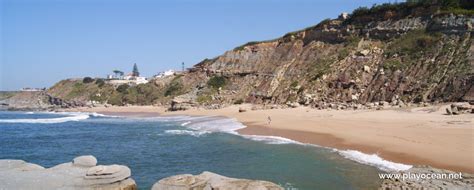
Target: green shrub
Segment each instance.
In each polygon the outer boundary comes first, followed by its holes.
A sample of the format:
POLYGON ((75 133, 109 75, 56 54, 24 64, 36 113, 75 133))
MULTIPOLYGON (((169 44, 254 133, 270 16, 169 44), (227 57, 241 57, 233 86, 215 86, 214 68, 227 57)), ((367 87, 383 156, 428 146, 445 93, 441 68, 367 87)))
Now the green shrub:
POLYGON ((207 85, 213 88, 213 89, 217 89, 223 87, 227 84, 227 79, 225 77, 221 76, 214 76, 212 77, 208 80, 207 85))
POLYGON ((121 93, 123 94, 128 92, 127 91, 129 87, 129 85, 127 84, 122 84, 118 86, 116 90, 121 93))
POLYGON ((207 103, 208 102, 212 101, 212 97, 209 95, 199 95, 196 100, 199 104, 207 103))
POLYGON ((358 8, 357 8, 353 11, 351 16, 354 17, 366 15, 370 13, 370 9, 366 7, 360 7, 358 8))
POLYGON ((240 104, 244 103, 243 99, 239 99, 235 101, 234 100, 234 104, 240 104))
POLYGON ((359 43, 362 39, 361 37, 357 36, 349 36, 346 38, 346 42, 345 46, 349 48, 353 48, 357 47, 359 43))
POLYGON ((84 93, 86 88, 84 84, 82 82, 78 81, 72 86, 72 90, 66 95, 65 99, 71 99, 79 96, 84 93))
POLYGON ((405 66, 406 65, 402 64, 399 60, 387 60, 383 63, 382 68, 383 66, 384 70, 392 70, 390 71, 403 70, 405 66))
POLYGON ((348 49, 346 48, 344 48, 338 51, 338 60, 342 60, 348 56, 349 56, 350 53, 348 49))
POLYGON ((123 105, 122 100, 122 95, 118 93, 115 93, 111 95, 107 102, 108 104, 120 106, 123 105))
POLYGON ((140 95, 137 90, 136 86, 132 86, 134 87, 129 87, 126 91, 126 92, 122 99, 122 102, 128 104, 135 104, 139 103, 138 98, 139 100, 138 96, 140 96, 140 95))
POLYGON ((98 97, 97 93, 92 93, 90 97, 90 100, 95 101, 102 103, 106 101, 106 96, 100 95, 98 97))
POLYGON ((420 51, 425 51, 432 48, 441 37, 440 33, 428 33, 423 30, 414 30, 408 32, 404 35, 398 38, 389 45, 386 51, 386 55, 390 56, 395 54, 408 55, 412 57, 416 56, 420 51))
POLYGON ((474 10, 470 9, 456 8, 448 8, 450 9, 446 9, 439 12, 442 14, 447 14, 451 13, 457 15, 466 15, 470 16, 474 15, 474 10))
POLYGON ((442 14, 448 13, 468 15, 474 15, 474 1, 470 0, 407 0, 406 2, 400 3, 392 3, 374 4, 371 8, 365 7, 360 7, 354 10, 351 15, 348 21, 371 21, 381 19, 384 19, 380 16, 384 14, 388 11, 396 12, 400 15, 408 16, 414 12, 418 12, 422 11, 433 14, 438 11, 442 14))
POLYGON ((309 72, 308 72, 311 78, 311 81, 317 80, 318 79, 322 77, 322 76, 330 71, 331 65, 335 60, 332 58, 320 58, 310 65, 309 72))
POLYGON ((99 86, 97 87, 103 87, 105 85, 105 81, 102 79, 97 79, 95 83, 97 85, 99 86))
POLYGON ((152 83, 148 83, 146 84, 142 84, 138 85, 135 87, 137 92, 137 102, 140 104, 144 105, 148 105, 152 104, 158 99, 162 96, 161 93, 160 89, 152 83))
POLYGON ((293 89, 297 87, 298 85, 298 81, 293 81, 290 85, 291 88, 293 89))
POLYGON ((82 82, 85 83, 90 83, 94 81, 95 80, 90 77, 84 77, 82 82))
POLYGON ((165 96, 173 96, 178 95, 183 92, 184 86, 180 80, 181 76, 176 76, 170 83, 165 92, 165 96))

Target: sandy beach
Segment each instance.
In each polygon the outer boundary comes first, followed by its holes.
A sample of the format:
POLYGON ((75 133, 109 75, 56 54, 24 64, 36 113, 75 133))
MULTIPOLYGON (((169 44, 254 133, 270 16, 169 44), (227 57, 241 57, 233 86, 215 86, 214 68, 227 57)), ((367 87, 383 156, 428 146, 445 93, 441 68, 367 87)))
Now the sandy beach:
POLYGON ((406 109, 374 110, 318 110, 305 107, 282 109, 258 110, 250 110, 251 105, 236 105, 212 111, 198 108, 184 111, 166 112, 166 108, 149 106, 76 108, 65 111, 77 111, 96 112, 104 114, 133 116, 142 117, 164 115, 200 115, 233 117, 248 127, 237 131, 242 134, 264 135, 279 136, 303 142, 339 149, 353 149, 369 154, 376 154, 389 161, 415 165, 428 165, 439 168, 448 169, 459 172, 474 173, 474 131, 473 126, 474 114, 468 114, 452 116, 443 114, 446 106, 437 106, 406 109), (247 108, 246 112, 238 113, 239 107, 247 108), (272 123, 268 124, 269 115, 272 123))

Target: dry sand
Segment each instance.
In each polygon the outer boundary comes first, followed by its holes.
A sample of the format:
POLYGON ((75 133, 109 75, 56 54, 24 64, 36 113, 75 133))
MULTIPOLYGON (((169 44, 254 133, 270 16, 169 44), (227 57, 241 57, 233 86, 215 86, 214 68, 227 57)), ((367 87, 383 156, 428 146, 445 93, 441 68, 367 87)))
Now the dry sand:
POLYGON ((262 110, 250 111, 250 105, 240 105, 214 110, 197 109, 175 112, 165 112, 165 108, 149 106, 118 107, 100 108, 85 108, 75 109, 69 111, 82 111, 97 112, 107 114, 139 116, 170 115, 207 115, 232 117, 237 119, 248 127, 237 131, 244 134, 280 136, 302 142, 340 149, 351 149, 370 154, 376 153, 383 158, 395 162, 417 165, 429 165, 434 167, 464 172, 474 173, 474 114, 468 114, 452 116, 444 114, 444 106, 439 106, 394 110, 359 110, 355 111, 317 110, 304 107, 297 108, 262 110), (238 107, 247 108, 247 112, 238 113, 238 107), (269 126, 267 119, 269 115, 272 121, 269 126))

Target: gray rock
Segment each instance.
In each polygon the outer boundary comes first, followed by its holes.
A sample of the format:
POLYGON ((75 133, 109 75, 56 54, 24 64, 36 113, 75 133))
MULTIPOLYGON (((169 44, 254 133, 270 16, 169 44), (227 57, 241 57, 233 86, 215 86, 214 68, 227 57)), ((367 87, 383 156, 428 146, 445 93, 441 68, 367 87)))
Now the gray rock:
POLYGON ((453 114, 455 115, 467 113, 473 113, 474 111, 474 106, 469 104, 468 102, 457 102, 459 103, 454 103, 450 105, 451 109, 452 111, 453 109, 453 114), (456 113, 454 113, 454 110, 456 110, 456 113))
POLYGON ((28 171, 41 170, 45 168, 36 164, 28 163, 22 160, 0 160, 0 172, 5 171, 11 170, 13 169, 23 171, 28 171))
POLYGON ((97 160, 94 156, 90 155, 86 155, 88 156, 80 156, 73 159, 73 164, 76 166, 82 166, 89 167, 96 166, 97 162, 97 160))
POLYGON ((0 160, 0 189, 93 189, 110 190, 114 189, 127 190, 133 190, 137 188, 134 180, 130 178, 131 172, 128 167, 119 165, 101 166, 94 166, 97 162, 96 158, 92 156, 81 156, 76 158, 71 162, 57 165, 46 169, 38 165, 25 162, 21 160, 0 160))
POLYGON ((186 174, 173 176, 166 178, 160 180, 153 185, 152 190, 209 190, 213 189, 226 190, 283 190, 283 188, 273 183, 265 181, 242 179, 231 178, 219 175, 214 173, 208 172, 204 172, 198 175, 194 175, 186 174))

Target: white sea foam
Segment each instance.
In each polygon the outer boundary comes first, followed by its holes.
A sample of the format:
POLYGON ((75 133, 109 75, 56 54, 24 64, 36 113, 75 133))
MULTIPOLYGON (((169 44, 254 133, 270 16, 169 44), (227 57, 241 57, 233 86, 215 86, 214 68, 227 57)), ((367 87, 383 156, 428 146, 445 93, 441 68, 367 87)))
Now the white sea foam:
POLYGON ((88 115, 92 117, 101 117, 118 118, 122 116, 107 115, 94 112, 37 112, 40 113, 54 114, 67 116, 74 115, 88 115))
POLYGON ((209 133, 211 132, 203 131, 199 131, 183 130, 165 130, 166 135, 167 134, 178 135, 188 135, 198 137, 209 133))
POLYGON ((106 117, 117 118, 122 116, 119 116, 107 115, 94 112, 87 113, 79 112, 77 113, 84 114, 89 114, 90 116, 97 117, 106 117))
POLYGON ((375 154, 367 154, 354 150, 336 150, 340 155, 348 159, 364 164, 374 166, 382 170, 387 171, 401 171, 410 169, 413 166, 393 162, 382 159, 382 158, 375 154))
POLYGON ((181 126, 185 126, 191 123, 192 122, 189 121, 182 123, 181 126))
MULTIPOLYGON (((268 144, 294 144, 320 147, 319 145, 307 144, 292 140, 287 138, 276 136, 248 135, 242 135, 235 132, 238 130, 246 127, 235 119, 214 117, 203 117, 179 116, 171 119, 175 121, 185 121, 181 125, 191 130, 169 130, 164 133, 180 135, 190 135, 199 137, 205 134, 216 132, 223 132, 238 135, 250 140, 259 141, 268 144)), ((344 150, 332 149, 345 158, 355 161, 359 163, 373 166, 385 171, 401 171, 410 169, 412 166, 385 160, 375 154, 367 154, 354 150, 344 150)), ((326 148, 325 146, 320 148, 326 148)))
MULTIPOLYGON (((269 144, 299 144, 303 145, 304 144, 287 138, 276 136, 249 135, 241 135, 236 132, 238 130, 247 127, 235 119, 231 118, 215 117, 198 117, 192 118, 186 117, 179 117, 179 119, 183 119, 187 122, 185 122, 180 125, 189 129, 193 132, 203 132, 208 133, 221 132, 233 134, 238 135, 251 140, 263 142, 269 144)), ((190 135, 195 133, 190 133, 187 131, 179 134, 188 134, 190 135)))
POLYGON ((211 118, 207 117, 209 118, 203 118, 199 120, 192 121, 188 124, 184 126, 188 128, 197 131, 218 132, 223 132, 228 133, 237 134, 236 130, 240 129, 245 128, 245 126, 234 119, 228 118, 221 118, 217 117, 211 118))
POLYGON ((91 117, 120 117, 118 116, 111 116, 97 113, 93 112, 89 113, 90 112, 25 112, 25 114, 29 114, 29 115, 38 113, 49 114, 59 115, 63 117, 49 118, 27 119, 0 119, 0 123, 38 123, 43 124, 60 123, 72 121, 78 121, 87 119, 91 117))
POLYGON ((243 136, 243 137, 251 140, 263 142, 267 144, 297 144, 304 145, 304 144, 297 141, 292 140, 287 138, 276 136, 271 136, 253 135, 240 135, 243 136))
POLYGON ((206 118, 209 118, 209 116, 193 116, 181 115, 178 115, 174 116, 162 116, 152 117, 140 118, 140 120, 156 121, 165 122, 183 123, 194 122, 192 121, 202 120, 206 118))
POLYGON ((55 118, 51 118, 31 119, 0 119, 0 123, 37 123, 42 124, 61 123, 71 121, 77 121, 84 120, 89 118, 89 115, 85 114, 78 114, 76 115, 71 115, 64 117, 55 118))

